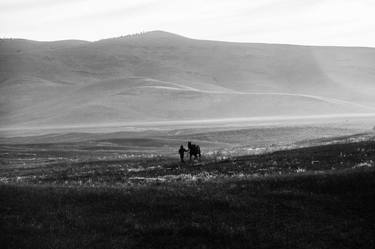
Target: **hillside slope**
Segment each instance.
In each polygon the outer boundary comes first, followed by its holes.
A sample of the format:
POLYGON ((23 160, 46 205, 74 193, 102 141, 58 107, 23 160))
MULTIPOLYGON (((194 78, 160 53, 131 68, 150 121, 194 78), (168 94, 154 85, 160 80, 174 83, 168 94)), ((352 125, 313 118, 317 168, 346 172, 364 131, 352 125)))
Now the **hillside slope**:
POLYGON ((98 124, 134 121, 145 121, 266 116, 374 112, 375 108, 375 48, 320 47, 266 44, 236 43, 196 40, 160 31, 155 31, 142 34, 103 40, 95 42, 77 41, 40 42, 16 39, 0 41, 0 128, 98 124))

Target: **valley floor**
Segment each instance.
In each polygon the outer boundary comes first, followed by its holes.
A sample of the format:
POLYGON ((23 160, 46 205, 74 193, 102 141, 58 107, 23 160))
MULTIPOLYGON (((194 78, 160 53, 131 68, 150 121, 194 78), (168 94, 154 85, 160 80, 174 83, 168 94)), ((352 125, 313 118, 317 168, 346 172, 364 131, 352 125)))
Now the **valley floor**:
MULTIPOLYGON (((102 162, 84 176, 80 170, 85 164, 72 164, 69 172, 36 168, 29 180, 9 181, 0 185, 0 242, 3 248, 374 248, 375 216, 375 141, 364 141, 322 145, 248 156, 233 157, 217 161, 181 165, 160 159, 160 167, 132 170, 115 170, 114 166, 106 171, 102 162), (78 168, 78 174, 71 173, 78 168)), ((2 168, 1 176, 12 180, 12 170, 2 168)), ((27 172, 32 172, 34 168, 28 168, 27 172)))

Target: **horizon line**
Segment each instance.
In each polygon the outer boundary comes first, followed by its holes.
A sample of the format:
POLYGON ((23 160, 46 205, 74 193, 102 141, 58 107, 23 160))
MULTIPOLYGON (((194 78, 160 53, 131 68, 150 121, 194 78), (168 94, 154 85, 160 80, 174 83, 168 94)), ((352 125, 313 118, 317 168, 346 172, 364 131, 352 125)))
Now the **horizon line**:
POLYGON ((45 43, 49 43, 69 41, 79 41, 89 43, 93 43, 100 42, 105 40, 120 39, 138 35, 143 35, 156 32, 164 33, 176 36, 187 39, 199 41, 216 42, 226 43, 241 44, 254 44, 277 45, 291 46, 314 47, 327 47, 350 48, 368 48, 375 49, 375 46, 348 45, 327 45, 305 44, 290 43, 264 42, 238 41, 222 40, 204 39, 194 38, 163 30, 151 30, 149 31, 143 31, 135 33, 131 33, 117 36, 109 37, 95 40, 75 39, 71 39, 49 40, 38 40, 19 37, 0 37, 0 41, 5 40, 22 40, 36 42, 45 43))

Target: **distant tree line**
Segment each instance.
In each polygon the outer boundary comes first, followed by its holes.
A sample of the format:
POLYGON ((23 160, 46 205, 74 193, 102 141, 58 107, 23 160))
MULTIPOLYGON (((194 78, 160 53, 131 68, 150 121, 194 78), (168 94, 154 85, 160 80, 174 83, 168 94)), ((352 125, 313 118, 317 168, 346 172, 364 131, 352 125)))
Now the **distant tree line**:
POLYGON ((116 38, 122 39, 120 38, 132 38, 139 37, 145 34, 147 32, 142 31, 142 32, 135 33, 126 35, 122 35, 122 36, 116 38))

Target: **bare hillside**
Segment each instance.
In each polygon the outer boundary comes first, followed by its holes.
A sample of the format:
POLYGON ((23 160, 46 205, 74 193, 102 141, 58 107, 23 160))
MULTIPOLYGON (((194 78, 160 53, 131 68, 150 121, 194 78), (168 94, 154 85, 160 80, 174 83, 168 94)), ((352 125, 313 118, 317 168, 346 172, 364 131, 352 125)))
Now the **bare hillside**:
POLYGON ((52 42, 43 42, 15 39, 0 41, 0 128, 70 125, 80 125, 123 122, 243 117, 354 113, 375 112, 375 48, 318 47, 268 44, 234 43, 196 40, 161 31, 155 31, 142 34, 91 42, 73 40, 52 42))

